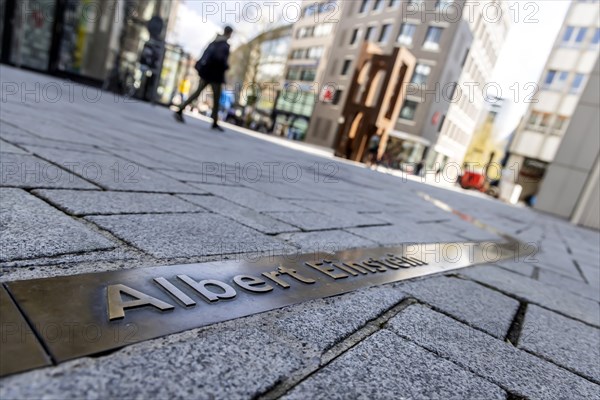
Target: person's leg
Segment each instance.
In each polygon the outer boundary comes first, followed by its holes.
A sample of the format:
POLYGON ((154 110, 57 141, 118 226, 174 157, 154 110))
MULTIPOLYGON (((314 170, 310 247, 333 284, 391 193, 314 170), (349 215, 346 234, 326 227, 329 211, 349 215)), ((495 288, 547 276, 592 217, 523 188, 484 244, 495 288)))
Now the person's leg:
POLYGON ((213 120, 213 126, 218 125, 218 121, 219 119, 218 114, 220 105, 221 89, 221 84, 219 83, 211 83, 211 87, 213 92, 213 105, 212 112, 211 116, 213 120))
POLYGON ((200 79, 198 86, 195 92, 182 103, 179 107, 178 113, 180 113, 189 105, 199 97, 202 92, 206 87, 208 83, 202 79, 200 79))

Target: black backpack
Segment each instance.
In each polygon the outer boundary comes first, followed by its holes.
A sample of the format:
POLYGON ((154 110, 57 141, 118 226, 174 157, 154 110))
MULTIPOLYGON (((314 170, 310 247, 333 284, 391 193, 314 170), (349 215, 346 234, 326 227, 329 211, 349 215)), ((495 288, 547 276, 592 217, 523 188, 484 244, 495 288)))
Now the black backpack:
POLYGON ((203 70, 204 72, 206 68, 208 65, 209 67, 212 62, 213 55, 214 51, 214 42, 212 42, 207 48, 204 52, 200 59, 199 59, 195 65, 195 69, 197 70, 199 74, 202 74, 203 70))

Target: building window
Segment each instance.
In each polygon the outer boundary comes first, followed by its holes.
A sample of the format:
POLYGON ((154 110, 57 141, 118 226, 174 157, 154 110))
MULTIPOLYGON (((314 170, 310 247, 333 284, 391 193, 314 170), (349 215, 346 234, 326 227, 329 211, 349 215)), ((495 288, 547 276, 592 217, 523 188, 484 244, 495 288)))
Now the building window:
POLYGON ((298 80, 298 79, 300 75, 300 70, 297 68, 290 68, 287 73, 286 78, 287 80, 291 80, 293 81, 298 80))
POLYGON ((392 7, 396 7, 400 4, 401 0, 389 0, 389 5, 387 6, 392 7))
POLYGON ((359 14, 362 14, 366 12, 370 3, 371 0, 362 0, 362 2, 359 10, 359 14))
POLYGON ((314 47, 307 49, 307 58, 310 59, 319 59, 321 58, 323 54, 324 49, 321 45, 321 47, 314 47))
POLYGON ((583 85, 584 75, 582 74, 576 74, 572 83, 571 89, 571 93, 572 93, 576 94, 581 92, 583 85))
POLYGON ((341 75, 343 76, 347 75, 348 72, 352 63, 352 60, 348 59, 346 60, 345 60, 342 68, 341 75))
POLYGON ((552 114, 534 111, 531 112, 526 128, 533 131, 543 132, 550 124, 550 119, 551 121, 552 114))
POLYGON ((366 41, 370 41, 372 40, 375 33, 375 27, 373 26, 369 26, 366 31, 365 38, 366 41))
POLYGON ((339 104, 343 91, 338 89, 338 90, 335 91, 332 101, 332 104, 335 105, 339 104))
POLYGON ((319 37, 326 36, 332 33, 334 28, 334 24, 332 23, 324 23, 317 25, 314 29, 314 35, 315 37, 319 37))
POLYGON ((314 68, 310 68, 308 69, 303 69, 300 74, 300 80, 303 81, 314 81, 316 75, 316 71, 314 68))
POLYGON ((553 128, 553 133, 555 134, 562 135, 565 130, 569 120, 569 117, 563 116, 557 116, 554 123, 553 128))
POLYGON ((406 120, 410 120, 410 121, 414 120, 415 115, 417 106, 418 106, 418 103, 410 100, 405 100, 405 101, 400 112, 400 118, 406 120))
POLYGON ((600 28, 596 28, 594 35, 591 42, 591 45, 597 47, 600 42, 600 28))
POLYGON ((585 40, 587 33, 587 27, 579 27, 567 26, 562 37, 561 44, 568 47, 580 47, 585 40))
POLYGON ((575 39, 575 41, 577 44, 581 44, 585 39, 585 37, 587 33, 587 28, 583 27, 582 26, 579 30, 575 39))
POLYGON ((437 27, 429 27, 426 36, 425 40, 422 47, 426 50, 430 50, 435 51, 439 50, 440 41, 442 36, 443 28, 437 27))
POLYGON ((379 37, 379 42, 382 43, 386 43, 388 42, 391 30, 391 25, 389 24, 387 24, 383 26, 379 37))
POLYGON ((305 17, 310 16, 317 14, 318 10, 318 5, 319 4, 315 3, 308 6, 304 9, 304 15, 305 17))
POLYGON ((311 115, 315 104, 316 98, 315 94, 310 92, 290 91, 288 93, 278 97, 276 109, 279 110, 299 115, 307 116, 311 115))
POLYGON ((437 0, 435 6, 436 10, 443 10, 450 4, 455 0, 437 0))
POLYGON ((375 0, 375 2, 374 6, 373 11, 380 11, 383 7, 385 4, 384 0, 375 0))
POLYGON ((416 30, 416 26, 413 24, 404 23, 401 27, 397 42, 403 45, 410 46, 412 45, 413 41, 413 37, 416 30))
POLYGON ((355 30, 354 28, 352 35, 350 43, 350 45, 355 45, 359 37, 360 30, 357 27, 355 30))
POLYGON ((424 64, 420 64, 419 62, 415 68, 411 81, 411 83, 421 85, 426 85, 427 83, 428 78, 431 72, 431 66, 424 64))
POLYGON ((315 27, 313 26, 309 26, 311 27, 303 27, 298 30, 297 38, 302 38, 313 37, 314 35, 314 31, 315 27))
POLYGON ((546 76, 544 83, 544 88, 550 90, 561 90, 564 88, 569 75, 570 74, 566 71, 549 70, 546 76))
POLYGON ((573 33, 575 28, 571 26, 567 26, 563 35, 562 42, 563 44, 567 44, 570 43, 573 36, 573 33))

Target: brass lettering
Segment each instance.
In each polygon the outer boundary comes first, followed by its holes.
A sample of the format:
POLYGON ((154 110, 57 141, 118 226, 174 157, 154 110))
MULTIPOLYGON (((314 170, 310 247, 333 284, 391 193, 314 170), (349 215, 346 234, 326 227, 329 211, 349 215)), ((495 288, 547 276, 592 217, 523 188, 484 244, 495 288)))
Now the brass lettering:
POLYGON ((365 274, 369 273, 359 264, 355 263, 347 263, 343 262, 341 266, 338 267, 341 268, 341 269, 356 276, 356 272, 360 273, 361 274, 365 274))
POLYGON ((310 284, 312 284, 316 282, 314 279, 306 277, 300 274, 295 270, 291 268, 288 268, 281 266, 276 270, 281 274, 286 274, 299 281, 303 283, 310 284))
POLYGON ((418 259, 414 257, 408 256, 407 257, 403 257, 405 258, 412 261, 418 265, 419 266, 428 265, 428 263, 418 259))
POLYGON ((427 263, 418 259, 414 257, 409 256, 405 256, 399 257, 393 254, 388 254, 388 261, 392 260, 398 263, 405 268, 408 266, 418 266, 427 265, 427 263))
POLYGON ((249 275, 238 275, 233 278, 233 280, 237 285, 246 290, 253 292, 262 293, 272 291, 273 287, 269 285, 263 280, 259 278, 249 275), (265 286, 259 287, 258 286, 265 284, 263 285, 265 286))
POLYGON ((125 315, 125 309, 135 308, 150 305, 155 307, 162 311, 174 309, 174 306, 151 296, 145 294, 122 284, 118 284, 108 286, 107 293, 109 320, 123 319, 125 315), (123 301, 121 293, 124 293, 129 296, 135 298, 135 300, 123 301))
POLYGON ((276 271, 272 271, 268 272, 263 272, 262 275, 271 280, 280 286, 285 289, 287 289, 291 286, 288 283, 283 280, 279 278, 277 278, 281 275, 276 271))
POLYGON ((323 262, 318 262, 313 264, 305 261, 305 265, 306 265, 319 271, 329 276, 334 279, 341 279, 349 277, 347 274, 337 272, 334 268, 329 266, 325 266, 324 263, 331 264, 331 261, 327 260, 323 260, 323 262))
POLYGON ((196 302, 179 289, 166 279, 163 276, 158 278, 154 278, 154 282, 156 283, 168 293, 187 307, 196 305, 196 302))
POLYGON ((197 282, 188 276, 186 275, 178 275, 177 277, 181 280, 187 284, 209 301, 214 302, 223 299, 230 299, 235 297, 237 293, 231 286, 223 282, 216 280, 210 279, 197 282), (207 286, 214 286, 218 287, 223 290, 223 293, 216 293, 208 290, 207 286))
POLYGON ((378 261, 371 259, 362 262, 363 265, 367 265, 366 266, 375 268, 376 271, 383 272, 387 271, 387 268, 379 263, 378 261))
POLYGON ((400 268, 410 268, 411 265, 406 263, 405 261, 396 257, 391 257, 384 260, 388 263, 391 264, 392 264, 400 268))
POLYGON ((388 260, 384 259, 382 260, 374 260, 374 262, 376 262, 386 267, 387 268, 395 270, 399 269, 399 267, 398 266, 393 264, 393 263, 388 262, 388 260))

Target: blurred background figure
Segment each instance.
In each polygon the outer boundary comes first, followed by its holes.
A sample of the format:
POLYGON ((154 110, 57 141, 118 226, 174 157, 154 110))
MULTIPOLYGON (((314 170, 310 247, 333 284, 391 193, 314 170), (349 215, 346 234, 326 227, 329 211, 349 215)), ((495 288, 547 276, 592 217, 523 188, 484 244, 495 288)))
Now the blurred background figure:
POLYGON ((218 124, 219 116, 219 108, 222 90, 222 86, 225 82, 225 72, 229 68, 228 61, 230 49, 228 41, 231 37, 233 30, 230 26, 226 26, 222 35, 218 35, 216 39, 209 45, 195 67, 201 79, 195 92, 185 101, 180 105, 178 110, 174 115, 176 120, 180 122, 184 122, 183 115, 183 110, 198 98, 202 92, 207 86, 211 86, 213 94, 213 102, 212 115, 213 123, 212 128, 219 131, 224 131, 218 124))

